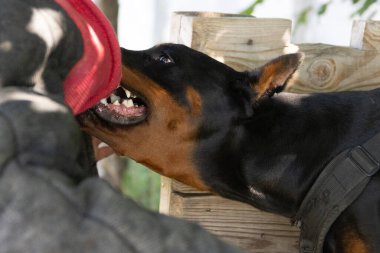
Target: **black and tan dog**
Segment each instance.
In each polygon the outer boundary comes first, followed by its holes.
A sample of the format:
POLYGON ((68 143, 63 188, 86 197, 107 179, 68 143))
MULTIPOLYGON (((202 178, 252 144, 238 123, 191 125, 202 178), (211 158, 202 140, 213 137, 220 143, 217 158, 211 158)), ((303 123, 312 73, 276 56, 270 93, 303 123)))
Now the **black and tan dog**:
MULTIPOLYGON (((317 223, 316 227, 303 227, 305 238, 301 238, 301 252, 331 252, 350 253, 380 252, 380 176, 376 159, 378 154, 371 156, 362 148, 352 154, 349 150, 365 143, 380 131, 380 90, 365 92, 348 92, 324 94, 298 95, 285 93, 275 94, 282 90, 300 63, 302 54, 293 54, 282 56, 251 72, 237 72, 205 55, 181 45, 164 44, 145 51, 134 51, 122 50, 123 64, 123 79, 121 85, 111 97, 102 100, 97 106, 80 116, 84 128, 110 145, 117 153, 128 156, 160 173, 201 189, 210 190, 223 196, 245 202, 264 210, 302 221, 312 218, 311 224, 317 223), (342 188, 322 189, 322 196, 316 189, 316 197, 311 196, 305 205, 305 199, 316 180, 320 180, 326 166, 341 167, 335 160, 333 166, 329 162, 342 152, 348 152, 338 158, 343 161, 348 157, 357 157, 359 165, 364 164, 366 183, 350 202, 342 194, 345 204, 336 196, 342 188), (317 240, 310 239, 307 233, 311 230, 319 231, 317 240), (330 222, 319 224, 319 213, 324 214, 330 222), (333 219, 329 216, 338 206, 340 210, 333 219), (326 216, 320 204, 326 204, 326 216), (313 210, 319 212, 312 216, 313 210)), ((356 178, 355 169, 342 178, 336 180, 350 195, 351 179, 356 178)), ((380 143, 372 141, 371 145, 380 147, 380 143)))

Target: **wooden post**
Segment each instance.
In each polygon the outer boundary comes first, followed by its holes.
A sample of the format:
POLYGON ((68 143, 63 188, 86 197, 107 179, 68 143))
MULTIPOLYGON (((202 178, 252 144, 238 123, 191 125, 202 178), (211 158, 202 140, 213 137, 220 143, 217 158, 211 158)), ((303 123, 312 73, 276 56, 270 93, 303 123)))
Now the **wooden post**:
POLYGON ((351 40, 350 46, 354 48, 365 50, 380 50, 380 22, 376 21, 370 21, 356 20, 353 24, 351 40))
POLYGON ((180 43, 207 54, 216 59, 238 70, 244 70, 256 67, 273 58, 281 54, 294 52, 298 49, 292 45, 290 41, 291 29, 291 21, 284 19, 260 19, 250 16, 212 13, 180 12, 173 14, 171 40, 175 43, 180 43))
MULTIPOLYGON (((301 93, 308 92, 316 92, 337 91, 359 89, 371 89, 380 86, 380 22, 372 21, 368 22, 360 21, 354 23, 351 44, 352 48, 318 44, 291 45, 290 31, 291 21, 282 19, 263 19, 246 16, 211 13, 188 13, 174 13, 172 28, 172 42, 181 43, 207 54, 225 63, 238 70, 245 70, 254 68, 279 55, 299 51, 304 52, 306 56, 304 62, 288 87, 288 91, 301 93)), ((291 226, 288 219, 260 211, 248 205, 225 199, 206 192, 200 192, 175 181, 162 177, 161 199, 160 210, 164 213, 197 222, 216 235, 251 252, 260 253, 283 253, 298 252, 298 240, 299 232, 297 228, 291 226)))

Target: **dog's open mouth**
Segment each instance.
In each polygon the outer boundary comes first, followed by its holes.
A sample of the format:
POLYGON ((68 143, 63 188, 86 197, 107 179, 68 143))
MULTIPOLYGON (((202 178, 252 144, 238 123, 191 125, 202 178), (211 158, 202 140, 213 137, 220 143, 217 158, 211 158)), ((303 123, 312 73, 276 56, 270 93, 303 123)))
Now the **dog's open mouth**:
POLYGON ((140 122, 146 119, 147 115, 147 105, 144 98, 129 90, 125 88, 120 86, 107 98, 102 99, 94 108, 95 113, 102 119, 115 124, 126 125, 135 124, 140 122))

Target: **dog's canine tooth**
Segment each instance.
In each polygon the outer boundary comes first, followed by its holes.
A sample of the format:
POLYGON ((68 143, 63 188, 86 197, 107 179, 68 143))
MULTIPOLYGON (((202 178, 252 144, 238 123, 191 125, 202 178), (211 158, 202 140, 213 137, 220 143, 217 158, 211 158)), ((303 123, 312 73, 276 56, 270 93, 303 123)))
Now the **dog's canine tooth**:
POLYGON ((131 97, 131 91, 130 91, 127 89, 123 87, 122 87, 128 99, 129 98, 131 97))
POLYGON ((100 102, 103 104, 106 105, 109 103, 107 103, 107 99, 105 97, 103 100, 102 98, 100 102))

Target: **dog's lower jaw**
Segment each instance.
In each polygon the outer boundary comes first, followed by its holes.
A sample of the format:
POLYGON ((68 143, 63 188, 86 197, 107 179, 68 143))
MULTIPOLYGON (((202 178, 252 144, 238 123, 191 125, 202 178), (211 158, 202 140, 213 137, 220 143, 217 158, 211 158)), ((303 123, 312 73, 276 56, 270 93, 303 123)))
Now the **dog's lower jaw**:
POLYGON ((199 190, 204 191, 211 191, 210 187, 205 184, 203 180, 199 177, 198 171, 193 163, 191 158, 188 158, 188 153, 185 146, 184 150, 180 148, 173 152, 172 156, 177 158, 170 161, 172 162, 168 162, 165 158, 155 155, 159 152, 145 152, 142 156, 140 149, 136 150, 135 147, 126 145, 116 152, 125 155, 139 163, 162 175, 170 178, 174 178, 178 181, 185 184, 189 185, 199 190), (180 153, 176 151, 181 150, 180 153))
POLYGON ((181 182, 194 187, 200 190, 207 191, 211 189, 200 177, 199 172, 193 159, 193 152, 194 146, 192 130, 185 130, 181 133, 173 133, 160 132, 158 126, 156 131, 148 131, 155 123, 151 121, 144 122, 126 127, 122 127, 105 122, 90 111, 77 117, 83 130, 103 141, 113 148, 116 154, 126 156, 144 165, 162 175, 173 178, 181 182), (177 140, 181 139, 181 141, 169 142, 166 140, 177 140), (181 138, 173 136, 176 134, 181 135, 181 138))

